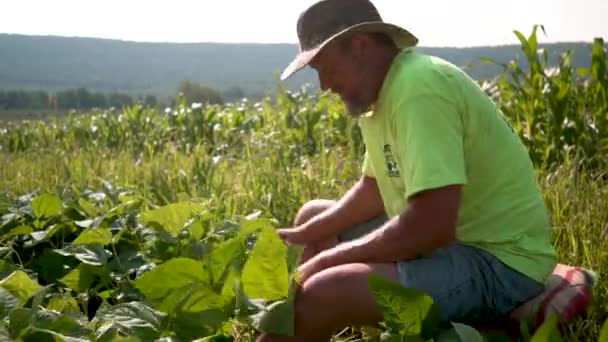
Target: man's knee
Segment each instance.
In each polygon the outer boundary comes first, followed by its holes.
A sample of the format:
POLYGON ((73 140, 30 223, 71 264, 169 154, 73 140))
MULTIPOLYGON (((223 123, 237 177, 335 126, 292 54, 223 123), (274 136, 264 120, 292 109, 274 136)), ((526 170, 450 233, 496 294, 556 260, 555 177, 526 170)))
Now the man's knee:
POLYGON ((336 203, 336 202, 332 200, 316 199, 317 200, 312 200, 304 204, 299 210, 294 221, 294 226, 298 226, 303 224, 322 212, 326 210, 336 203))

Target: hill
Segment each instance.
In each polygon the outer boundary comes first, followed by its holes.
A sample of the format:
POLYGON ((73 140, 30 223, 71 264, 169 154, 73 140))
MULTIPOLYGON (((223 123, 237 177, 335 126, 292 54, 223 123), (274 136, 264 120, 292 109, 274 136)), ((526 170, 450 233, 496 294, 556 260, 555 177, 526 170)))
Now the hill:
MULTIPOLYGON (((233 44, 211 43, 146 43, 104 39, 0 34, 0 90, 19 89, 54 91, 69 88, 85 87, 95 91, 117 91, 135 95, 142 94, 153 94, 159 96, 172 96, 180 80, 194 80, 223 92, 238 86, 247 96, 254 97, 273 92, 278 74, 290 61, 297 51, 297 46, 293 44, 233 44)), ((419 51, 442 57, 460 66, 466 66, 472 63, 477 65, 466 69, 474 78, 491 78, 501 71, 497 67, 479 62, 479 57, 487 57, 503 62, 511 60, 521 53, 520 46, 506 46, 459 48, 441 48, 419 47, 419 51)), ((586 66, 589 62, 590 43, 556 43, 545 45, 554 56, 568 49, 574 50, 574 66, 586 66)), ((317 83, 316 74, 307 68, 286 83, 286 87, 293 88, 307 82, 317 83)))

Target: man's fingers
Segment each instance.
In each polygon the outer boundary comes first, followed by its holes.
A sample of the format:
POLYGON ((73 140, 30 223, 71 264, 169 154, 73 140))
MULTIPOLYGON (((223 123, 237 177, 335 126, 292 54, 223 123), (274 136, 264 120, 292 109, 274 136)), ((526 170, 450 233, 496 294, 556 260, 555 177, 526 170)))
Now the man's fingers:
POLYGON ((291 244, 295 244, 295 245, 303 243, 301 233, 297 228, 292 228, 290 229, 281 229, 277 230, 279 237, 286 243, 291 244))

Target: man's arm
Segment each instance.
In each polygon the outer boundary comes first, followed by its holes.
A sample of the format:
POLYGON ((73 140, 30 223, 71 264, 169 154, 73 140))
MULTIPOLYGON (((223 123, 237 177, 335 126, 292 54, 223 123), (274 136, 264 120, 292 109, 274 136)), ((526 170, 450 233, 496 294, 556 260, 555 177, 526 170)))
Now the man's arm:
POLYGON ((374 218, 384 212, 384 205, 375 179, 367 176, 363 176, 337 201, 335 205, 308 221, 302 226, 287 230, 285 236, 290 235, 287 239, 289 242, 297 244, 323 240, 335 236, 353 226, 374 218))
POLYGON ((420 255, 448 245, 456 239, 456 230, 462 185, 452 185, 433 190, 424 191, 410 199, 407 209, 400 215, 390 220, 381 228, 359 239, 340 245, 326 255, 327 262, 334 265, 357 262, 376 263, 383 263, 416 258, 420 255))

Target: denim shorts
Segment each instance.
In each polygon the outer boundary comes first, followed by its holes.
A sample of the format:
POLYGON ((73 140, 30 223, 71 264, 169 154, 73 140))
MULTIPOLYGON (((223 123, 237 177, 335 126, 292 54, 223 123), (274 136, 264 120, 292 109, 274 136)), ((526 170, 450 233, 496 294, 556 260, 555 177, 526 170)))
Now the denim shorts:
MULTIPOLYGON (((539 295, 544 289, 544 285, 511 268, 487 251, 471 246, 459 243, 455 243, 445 248, 438 249, 429 254, 410 261, 397 262, 397 267, 400 285, 422 291, 429 295, 439 307, 444 322, 457 322, 474 326, 489 324, 505 316, 525 302, 539 295)), ((387 216, 381 216, 351 229, 339 235, 337 240, 348 241, 364 235, 379 227, 387 220, 387 216)))

